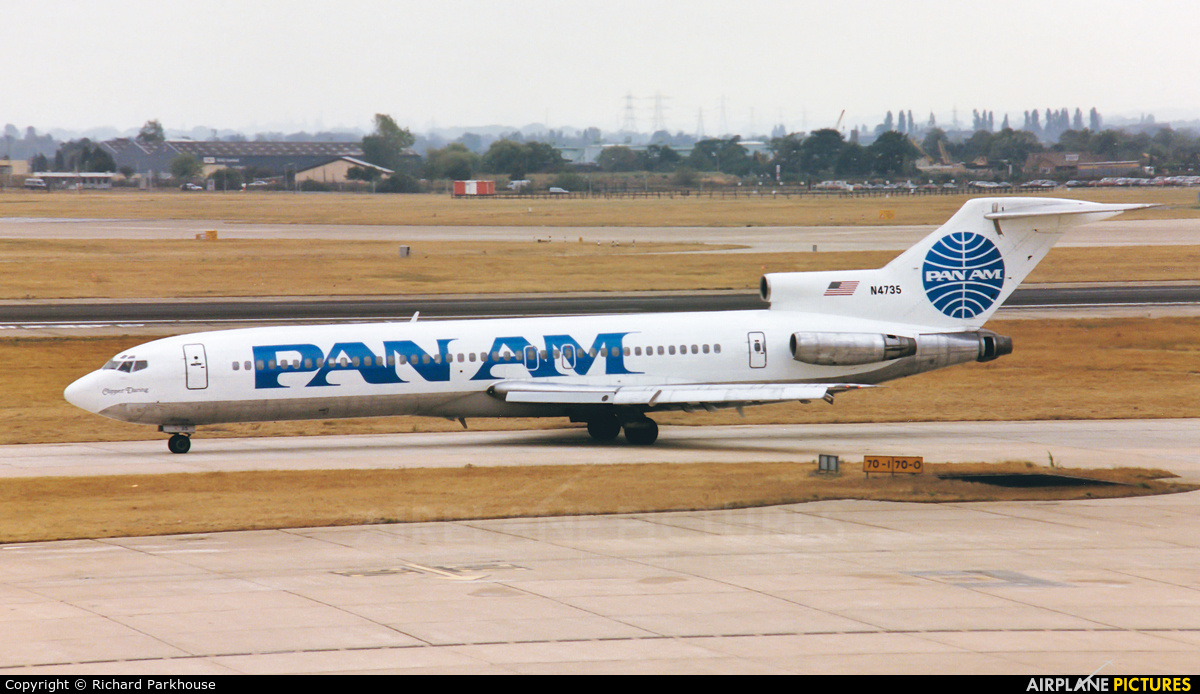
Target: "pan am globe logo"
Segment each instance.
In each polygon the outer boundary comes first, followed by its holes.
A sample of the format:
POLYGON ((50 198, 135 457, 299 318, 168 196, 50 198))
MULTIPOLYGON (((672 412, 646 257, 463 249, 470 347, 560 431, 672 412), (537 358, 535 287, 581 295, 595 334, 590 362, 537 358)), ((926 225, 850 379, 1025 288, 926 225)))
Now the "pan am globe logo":
POLYGON ((969 232, 956 232, 941 238, 927 253, 922 270, 923 284, 927 296, 937 310, 952 318, 970 319, 990 308, 998 298, 1004 282, 1004 262, 1001 253, 993 242, 981 235, 969 232))

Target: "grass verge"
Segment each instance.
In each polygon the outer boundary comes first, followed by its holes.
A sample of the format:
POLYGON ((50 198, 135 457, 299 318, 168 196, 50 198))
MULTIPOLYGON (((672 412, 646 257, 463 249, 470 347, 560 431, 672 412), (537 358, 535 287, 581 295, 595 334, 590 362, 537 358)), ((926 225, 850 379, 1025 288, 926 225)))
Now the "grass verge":
MULTIPOLYGON (((664 227, 693 226, 709 227, 849 225, 879 224, 892 225, 941 224, 974 195, 863 197, 817 196, 791 197, 771 196, 768 188, 759 195, 740 194, 738 198, 702 195, 650 198, 531 199, 511 196, 488 199, 455 199, 442 195, 377 195, 342 193, 294 193, 274 192, 185 193, 175 190, 149 192, 125 189, 105 191, 34 193, 14 190, 0 194, 0 216, 36 218, 180 219, 259 223, 455 226, 545 226, 568 227, 638 226, 664 227)), ((1161 219, 1200 218, 1195 189, 1136 189, 1057 190, 1040 196, 1114 203, 1152 203, 1170 207, 1129 212, 1122 219, 1161 219)))
MULTIPOLYGON (((879 268, 897 256, 897 251, 794 253, 699 253, 727 247, 679 243, 617 246, 573 243, 521 243, 413 242, 411 257, 399 260, 395 243, 354 241, 320 242, 301 240, 140 241, 118 240, 0 240, 0 253, 5 271, 0 274, 0 299, 187 298, 267 296, 345 296, 597 291, 647 291, 723 289, 755 291, 762 273, 879 268)), ((1200 245, 1179 246, 1055 248, 1030 276, 1027 282, 1163 281, 1200 280, 1200 245)))
POLYGON ((926 475, 864 478, 860 466, 845 465, 840 476, 817 475, 812 464, 782 463, 705 464, 697 463, 377 470, 264 471, 71 478, 8 479, 0 488, 0 543, 367 524, 745 508, 834 499, 862 499, 910 502, 946 502, 1107 498, 1191 491, 1198 487, 1172 481, 1172 473, 1144 469, 1054 470, 1058 473, 1119 482, 1120 486, 1002 489, 979 483, 937 479, 937 473, 978 471, 1028 473, 1038 471, 1029 462, 994 465, 930 465, 926 475))

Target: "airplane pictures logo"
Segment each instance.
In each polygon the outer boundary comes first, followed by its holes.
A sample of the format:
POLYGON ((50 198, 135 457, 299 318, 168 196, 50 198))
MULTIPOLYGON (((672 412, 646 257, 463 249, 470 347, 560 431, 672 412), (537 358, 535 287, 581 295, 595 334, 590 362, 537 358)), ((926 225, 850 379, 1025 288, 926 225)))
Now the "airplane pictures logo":
POLYGON ((928 298, 939 311, 953 318, 970 319, 987 310, 995 303, 1003 287, 1005 266, 1002 255, 993 242, 981 235, 969 232, 956 232, 941 238, 927 253, 922 270, 923 285, 928 298))

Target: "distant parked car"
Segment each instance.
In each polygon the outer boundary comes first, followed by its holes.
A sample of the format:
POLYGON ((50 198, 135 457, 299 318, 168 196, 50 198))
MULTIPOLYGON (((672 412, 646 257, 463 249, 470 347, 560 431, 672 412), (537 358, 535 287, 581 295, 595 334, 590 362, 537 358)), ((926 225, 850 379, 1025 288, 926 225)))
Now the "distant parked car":
POLYGON ((260 180, 256 180, 246 185, 250 187, 260 187, 267 186, 270 184, 266 181, 260 180))
POLYGON ((180 191, 201 191, 205 189, 201 186, 190 182, 189 183, 185 183, 180 186, 180 191))
POLYGON ((41 178, 35 177, 25 178, 24 187, 29 190, 48 190, 47 183, 41 178))
POLYGON ((564 188, 558 187, 552 187, 547 191, 552 194, 566 194, 570 192, 564 188))

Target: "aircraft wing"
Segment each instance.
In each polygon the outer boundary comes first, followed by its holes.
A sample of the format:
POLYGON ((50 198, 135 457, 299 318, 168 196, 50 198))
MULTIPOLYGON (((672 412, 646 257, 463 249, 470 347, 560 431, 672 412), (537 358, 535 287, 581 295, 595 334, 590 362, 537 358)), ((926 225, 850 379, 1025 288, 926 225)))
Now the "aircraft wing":
POLYGON ((758 383, 750 384, 682 384, 611 386, 594 386, 523 381, 504 381, 491 386, 489 393, 508 402, 519 403, 636 406, 667 409, 687 409, 691 407, 710 409, 767 403, 824 399, 831 402, 835 394, 854 389, 874 387, 869 385, 853 384, 758 383))

